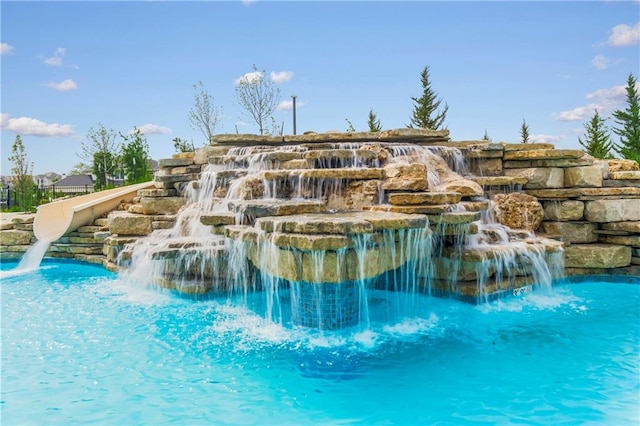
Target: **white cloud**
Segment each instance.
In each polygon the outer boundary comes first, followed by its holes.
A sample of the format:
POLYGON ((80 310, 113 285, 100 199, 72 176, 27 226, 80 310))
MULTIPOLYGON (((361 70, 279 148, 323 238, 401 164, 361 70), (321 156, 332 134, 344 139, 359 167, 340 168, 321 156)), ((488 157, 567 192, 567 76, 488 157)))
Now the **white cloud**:
MULTIPOLYGON (((291 100, 282 100, 278 105, 276 109, 276 110, 281 111, 289 111, 293 109, 293 101, 291 100)), ((296 109, 305 105, 305 102, 300 101, 296 101, 296 109)))
POLYGON ((273 71, 270 73, 270 77, 273 82, 277 84, 283 83, 289 81, 293 77, 294 73, 290 71, 286 71, 274 72, 273 71))
POLYGON ((44 85, 46 86, 62 92, 77 89, 77 84, 72 80, 70 78, 59 83, 50 82, 44 85))
MULTIPOLYGON (((626 98, 626 85, 621 85, 606 89, 599 89, 586 95, 586 99, 590 102, 586 105, 569 110, 560 112, 556 117, 561 121, 574 121, 583 120, 592 115, 596 109, 601 115, 605 116, 624 105, 626 98)), ((640 89, 640 82, 635 84, 638 91, 640 89)))
MULTIPOLYGON (((141 133, 146 135, 153 134, 168 134, 173 133, 171 129, 167 127, 161 126, 154 124, 148 123, 138 127, 141 133)), ((133 132, 133 128, 129 132, 131 135, 133 132)))
POLYGON ((13 53, 13 49, 15 48, 7 43, 1 43, 0 46, 0 55, 8 54, 13 53))
POLYGON ((242 0, 242 4, 245 6, 250 6, 258 1, 256 0, 242 0))
POLYGON ((597 69, 598 69, 602 70, 607 68, 610 64, 610 62, 608 58, 603 55, 598 54, 600 55, 597 55, 592 59, 591 64, 597 69))
POLYGON ((63 58, 65 54, 66 50, 65 48, 57 48, 54 53, 52 57, 44 58, 44 64, 51 66, 62 66, 63 64, 63 58))
POLYGON ((73 134, 73 126, 67 124, 47 123, 31 117, 26 117, 10 118, 9 114, 3 113, 0 116, 0 127, 2 130, 6 130, 25 135, 62 137, 65 136, 69 136, 73 134))
POLYGON ((640 21, 633 26, 631 26, 624 24, 620 24, 613 27, 605 44, 617 47, 637 45, 640 41, 640 21))
POLYGON ((241 83, 254 83, 262 79, 263 77, 263 73, 259 71, 255 71, 253 72, 249 72, 244 74, 238 78, 234 80, 234 84, 237 86, 241 83))
POLYGON ((550 135, 542 134, 534 134, 529 137, 530 141, 533 143, 549 143, 554 144, 561 141, 564 138, 561 136, 550 135))

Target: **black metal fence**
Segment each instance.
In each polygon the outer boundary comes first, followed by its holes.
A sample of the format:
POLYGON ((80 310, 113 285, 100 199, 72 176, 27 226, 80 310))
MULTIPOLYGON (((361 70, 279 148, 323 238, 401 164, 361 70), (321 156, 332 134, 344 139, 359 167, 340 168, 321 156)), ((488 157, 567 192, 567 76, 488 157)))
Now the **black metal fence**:
POLYGON ((23 193, 16 191, 11 186, 0 188, 0 208, 3 210, 10 210, 33 211, 40 205, 53 201, 60 198, 87 194, 95 191, 93 185, 71 186, 57 186, 55 185, 35 187, 23 193))

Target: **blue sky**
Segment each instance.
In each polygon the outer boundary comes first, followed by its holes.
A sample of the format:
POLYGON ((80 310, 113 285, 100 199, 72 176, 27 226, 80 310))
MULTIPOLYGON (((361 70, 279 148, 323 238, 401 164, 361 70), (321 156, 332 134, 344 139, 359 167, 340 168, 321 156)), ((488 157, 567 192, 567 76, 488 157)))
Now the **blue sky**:
MULTIPOLYGON (((38 2, 1 2, 1 174, 10 174, 11 146, 17 133, 21 135, 35 173, 54 171, 67 174, 78 161, 81 143, 89 129, 100 124, 125 134, 136 126, 146 131, 152 158, 168 158, 174 152, 172 138, 193 139, 196 146, 203 146, 203 137, 189 126, 188 113, 193 105, 193 84, 201 80, 223 110, 221 133, 257 133, 257 127, 244 116, 235 99, 234 81, 255 66, 278 75, 282 102, 297 94, 297 131, 347 130, 347 117, 358 130, 366 130, 366 115, 372 107, 386 129, 406 126, 412 109, 411 96, 420 96, 419 73, 428 64, 434 89, 450 105, 446 123, 453 140, 481 139, 486 129, 492 140, 518 142, 520 126, 524 117, 534 140, 554 143, 558 148, 578 148, 577 138, 596 107, 603 116, 624 105, 624 89, 629 72, 639 73, 640 3, 636 1, 570 2, 38 2)), ((283 104, 274 119, 285 124, 284 133, 292 133, 290 105, 283 104)))

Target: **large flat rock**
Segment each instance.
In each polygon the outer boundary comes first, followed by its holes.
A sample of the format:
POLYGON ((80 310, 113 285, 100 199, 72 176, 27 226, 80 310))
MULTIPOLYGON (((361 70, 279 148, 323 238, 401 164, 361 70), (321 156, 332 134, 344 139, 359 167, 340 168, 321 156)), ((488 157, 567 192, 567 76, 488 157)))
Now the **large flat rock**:
POLYGON ((294 200, 272 199, 261 199, 259 200, 246 200, 232 201, 228 204, 230 212, 245 214, 255 218, 271 216, 279 216, 294 215, 314 213, 321 213, 326 211, 325 202, 316 200, 294 200))
POLYGON ((628 221, 626 222, 618 222, 606 223, 602 224, 602 229, 606 230, 615 231, 624 231, 632 233, 640 233, 640 221, 628 221))
POLYGON ((570 268, 617 268, 629 266, 631 259, 631 247, 622 245, 606 244, 573 244, 564 248, 564 255, 565 267, 570 268))
POLYGON ((282 180, 295 178, 312 179, 326 179, 349 180, 360 180, 383 179, 385 175, 383 168, 342 168, 338 169, 301 169, 264 171, 263 176, 265 180, 282 180))
POLYGON ((586 220, 592 222, 611 222, 634 221, 640 221, 640 198, 636 199, 602 200, 585 201, 585 210, 584 215, 586 220))
POLYGON ((342 235, 371 233, 377 230, 392 229, 425 228, 427 223, 427 217, 423 215, 413 215, 394 213, 366 212, 316 214, 276 217, 265 217, 257 220, 256 226, 267 232, 278 232, 300 234, 338 234, 342 235))
POLYGON ((580 150, 558 149, 541 149, 525 150, 507 151, 505 146, 504 160, 539 160, 562 159, 578 159, 584 156, 584 152, 580 150))
POLYGON ((389 204, 402 206, 407 205, 423 205, 446 204, 454 204, 461 201, 461 194, 457 192, 403 192, 401 193, 390 193, 388 196, 388 200, 389 204))

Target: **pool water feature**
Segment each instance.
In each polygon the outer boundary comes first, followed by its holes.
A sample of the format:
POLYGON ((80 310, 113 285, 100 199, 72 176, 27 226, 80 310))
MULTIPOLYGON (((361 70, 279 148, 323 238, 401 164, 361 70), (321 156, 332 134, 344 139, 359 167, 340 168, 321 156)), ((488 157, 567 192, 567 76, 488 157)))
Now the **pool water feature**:
MULTIPOLYGON (((394 311, 395 295, 385 290, 367 289, 370 323, 333 331, 291 326, 290 317, 277 324, 264 319, 265 301, 257 292, 196 299, 143 285, 133 286, 101 268, 81 263, 45 260, 39 269, 20 276, 2 276, 2 384, 0 408, 1 424, 239 424, 272 424, 383 423, 406 424, 524 423, 535 424, 637 424, 640 420, 640 316, 640 280, 615 278, 616 283, 598 280, 557 285, 547 293, 533 293, 477 305, 415 293, 412 312, 394 311), (247 305, 233 300, 245 296, 247 305)), ((3 272, 14 268, 16 263, 2 262, 3 272)))
MULTIPOLYGON (((481 186, 459 175, 467 170, 461 152, 455 147, 431 147, 402 143, 336 143, 312 145, 234 147, 223 156, 211 157, 196 179, 177 185, 188 204, 178 212, 173 229, 161 229, 124 247, 118 260, 122 278, 133 283, 151 283, 190 294, 225 292, 241 295, 260 287, 266 300, 266 319, 279 324, 283 315, 289 315, 296 324, 323 329, 332 329, 368 323, 368 298, 363 286, 409 292, 409 300, 414 293, 439 294, 480 304, 518 288, 549 287, 553 278, 562 273, 562 243, 521 230, 515 231, 497 223, 485 212, 490 204, 487 200, 476 200, 482 193, 481 186), (290 300, 289 312, 283 312, 280 300, 286 293, 290 300)), ((157 178, 175 178, 173 168, 161 169, 157 178)))

